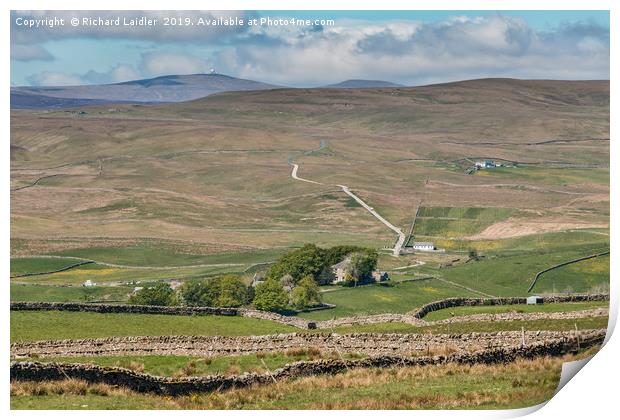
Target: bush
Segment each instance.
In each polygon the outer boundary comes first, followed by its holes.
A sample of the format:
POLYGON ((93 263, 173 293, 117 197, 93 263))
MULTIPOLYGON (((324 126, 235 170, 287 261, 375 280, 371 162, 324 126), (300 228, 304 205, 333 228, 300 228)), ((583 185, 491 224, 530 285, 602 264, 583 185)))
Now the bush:
POLYGON ((192 306, 231 307, 237 307, 251 302, 252 295, 250 290, 243 282, 239 276, 233 275, 226 275, 224 276, 208 279, 186 281, 180 289, 180 295, 186 305, 192 306))
POLYGON ((267 278, 279 280, 287 274, 292 276, 295 282, 308 275, 317 276, 321 271, 324 265, 324 261, 323 250, 312 244, 306 244, 301 248, 286 254, 280 258, 277 262, 270 267, 267 273, 267 278))
POLYGON ((305 276, 291 292, 291 304, 297 309, 301 309, 317 305, 321 303, 321 299, 318 285, 311 276, 305 276))
POLYGON ((285 309, 288 305, 288 297, 279 281, 272 279, 270 279, 256 286, 255 290, 255 294, 253 302, 254 305, 257 309, 267 311, 279 311, 285 309))
POLYGON ((130 304, 141 305, 168 306, 173 306, 177 304, 176 294, 169 284, 164 282, 160 282, 152 286, 146 287, 138 291, 130 297, 129 302, 130 304))

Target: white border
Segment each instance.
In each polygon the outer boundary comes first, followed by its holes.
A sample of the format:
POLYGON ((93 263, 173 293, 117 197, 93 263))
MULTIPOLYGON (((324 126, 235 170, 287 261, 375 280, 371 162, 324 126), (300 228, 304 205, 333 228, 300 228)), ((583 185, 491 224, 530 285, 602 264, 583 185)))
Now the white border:
MULTIPOLYGON (((167 3, 142 0, 92 0, 87 2, 76 0, 54 1, 6 0, 1 3, 4 10, 3 19, 8 19, 10 9, 50 9, 81 10, 86 9, 119 10, 133 9, 192 10, 206 9, 215 10, 375 10, 611 10, 611 74, 618 74, 618 31, 614 19, 619 6, 617 1, 607 0, 523 0, 519 1, 463 0, 407 1, 385 0, 378 2, 363 0, 349 3, 343 0, 298 0, 293 6, 290 1, 276 0, 251 1, 247 0, 217 0, 205 2, 194 0, 177 0, 167 3)), ((251 417, 256 420, 282 418, 310 419, 319 416, 328 418, 343 417, 371 419, 379 414, 397 418, 443 419, 447 418, 470 419, 515 417, 534 411, 529 418, 535 419, 552 418, 581 419, 610 418, 617 410, 619 368, 620 339, 608 334, 608 342, 583 370, 543 407, 536 411, 532 409, 488 411, 402 411, 383 413, 362 411, 330 412, 295 411, 209 412, 186 411, 180 415, 195 418, 201 417, 233 419, 251 417)), ((9 136, 9 91, 10 81, 9 40, 10 26, 6 20, 2 27, 3 49, 5 56, 2 71, 5 88, 3 92, 2 136, 4 148, 1 167, 4 178, 1 212, 2 224, 2 238, 0 251, 4 275, 3 301, 7 309, 9 302, 9 242, 10 236, 9 175, 10 171, 9 136)), ((12 418, 27 418, 45 416, 46 420, 60 418, 107 418, 110 414, 103 412, 9 412, 8 362, 9 358, 9 314, 7 310, 3 314, 4 325, 1 352, 5 363, 0 363, 5 378, 2 383, 4 408, 12 418)), ((618 265, 611 259, 611 331, 615 325, 618 309, 618 265)), ((133 418, 166 418, 177 413, 143 411, 139 412, 114 412, 112 416, 129 416, 133 418)), ((616 209, 618 204, 616 183, 611 182, 611 208, 616 209)), ((618 114, 612 106, 611 113, 611 139, 617 132, 612 121, 618 121, 618 114)), ((611 161, 618 160, 618 147, 611 141, 611 161)), ((614 211, 611 222, 611 238, 615 238, 617 234, 614 211)), ((611 80, 612 105, 617 93, 616 84, 611 80)), ((617 247, 611 240, 612 255, 616 255, 617 247)), ((612 164, 611 173, 612 181, 617 171, 612 164)))

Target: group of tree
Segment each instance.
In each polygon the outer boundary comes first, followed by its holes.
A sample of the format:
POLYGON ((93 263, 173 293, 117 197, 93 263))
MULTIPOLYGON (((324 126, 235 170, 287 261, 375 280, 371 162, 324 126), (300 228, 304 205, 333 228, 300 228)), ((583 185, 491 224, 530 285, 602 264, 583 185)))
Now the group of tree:
POLYGON ((130 298, 129 303, 139 305, 172 306, 180 304, 188 306, 226 307, 253 306, 258 309, 268 311, 282 311, 290 308, 301 309, 320 304, 321 300, 318 285, 311 276, 307 276, 287 292, 282 282, 272 279, 260 283, 255 289, 246 285, 240 277, 233 274, 213 278, 188 280, 175 292, 167 282, 159 282, 141 289, 134 293, 130 298))
POLYGON ((361 283, 372 280, 372 273, 376 266, 378 256, 376 250, 355 246, 340 246, 324 249, 312 244, 308 244, 284 255, 270 267, 266 274, 266 279, 254 288, 247 285, 239 275, 228 275, 212 278, 188 280, 175 292, 167 282, 159 282, 135 292, 129 300, 133 304, 168 306, 180 304, 190 306, 235 307, 252 305, 257 309, 269 311, 280 311, 291 308, 302 309, 319 305, 321 301, 319 286, 333 282, 332 266, 342 261, 346 261, 345 268, 347 272, 345 286, 355 286, 361 283))
POLYGON ((173 306, 178 304, 178 300, 175 292, 167 282, 158 282, 153 285, 145 287, 132 294, 129 300, 129 304, 140 305, 169 306, 173 306))
POLYGON ((232 307, 237 307, 251 303, 253 298, 253 289, 247 286, 239 276, 233 275, 226 275, 218 277, 205 279, 198 279, 186 281, 180 288, 179 293, 183 303, 188 306, 232 307))
POLYGON ((351 275, 359 280, 369 277, 376 266, 378 256, 375 250, 357 246, 342 245, 324 249, 312 244, 307 244, 300 248, 284 255, 270 267, 267 273, 267 279, 280 280, 285 276, 291 276, 295 286, 304 278, 309 276, 320 285, 332 283, 333 277, 331 266, 350 257, 353 264, 351 275))

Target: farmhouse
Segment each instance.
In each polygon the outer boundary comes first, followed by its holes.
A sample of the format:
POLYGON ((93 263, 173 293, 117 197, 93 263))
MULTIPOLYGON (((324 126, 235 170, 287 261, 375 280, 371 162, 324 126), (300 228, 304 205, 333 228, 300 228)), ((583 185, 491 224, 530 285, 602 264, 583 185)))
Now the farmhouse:
POLYGON ((414 242, 413 245, 413 249, 419 251, 434 251, 435 249, 435 245, 431 242, 414 242))
POLYGON ((259 284, 264 283, 265 279, 263 275, 262 274, 254 273, 254 275, 251 283, 251 287, 254 288, 258 286, 259 284))
POLYGON ((332 273, 334 278, 333 283, 339 283, 344 282, 351 261, 349 257, 346 258, 338 263, 331 266, 332 273))
POLYGON ((385 281, 389 280, 389 276, 387 272, 375 270, 372 272, 372 276, 376 283, 377 282, 385 281))
POLYGON ((482 169, 487 168, 493 168, 497 166, 493 160, 490 160, 486 159, 488 160, 478 161, 475 164, 476 168, 482 169))

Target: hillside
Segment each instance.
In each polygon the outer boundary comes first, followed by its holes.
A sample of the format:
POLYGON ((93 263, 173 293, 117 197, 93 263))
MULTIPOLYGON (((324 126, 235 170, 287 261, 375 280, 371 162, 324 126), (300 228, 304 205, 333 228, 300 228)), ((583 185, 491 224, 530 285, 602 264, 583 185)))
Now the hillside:
MULTIPOLYGON (((474 248, 492 253, 556 252, 554 261, 581 256, 606 245, 609 220, 609 81, 531 81, 492 79, 410 88, 326 89, 285 89, 220 93, 188 102, 143 106, 137 105, 95 106, 44 112, 21 110, 11 113, 11 231, 13 256, 53 254, 132 266, 197 267, 153 271, 95 265, 44 278, 45 282, 78 282, 86 276, 96 279, 158 278, 255 269, 254 264, 271 262, 286 250, 310 242, 323 246, 351 244, 380 248, 393 246, 397 236, 339 188, 343 184, 403 232, 408 232, 419 206, 425 207, 414 234, 448 250, 445 256, 422 257, 414 255, 391 260, 386 255, 381 264, 399 267, 425 260, 429 270, 474 248), (468 175, 465 170, 479 159, 492 159, 505 166, 468 175), (292 178, 290 161, 300 166, 296 175, 312 183, 292 178)), ((547 266, 548 257, 522 269, 507 272, 504 284, 487 289, 493 293, 509 293, 513 284, 527 284, 532 273, 547 266)), ((446 274, 452 282, 461 278, 446 274)))
POLYGON ((184 101, 198 98, 224 91, 238 91, 272 89, 278 87, 269 84, 217 74, 195 74, 193 75, 173 75, 113 84, 45 87, 33 87, 27 86, 11 88, 11 108, 55 108, 97 104, 102 103, 143 102, 173 102, 184 101))
POLYGON ((386 81, 376 80, 353 79, 349 79, 338 83, 325 86, 327 88, 371 88, 394 87, 403 87, 403 85, 398 84, 386 81))

